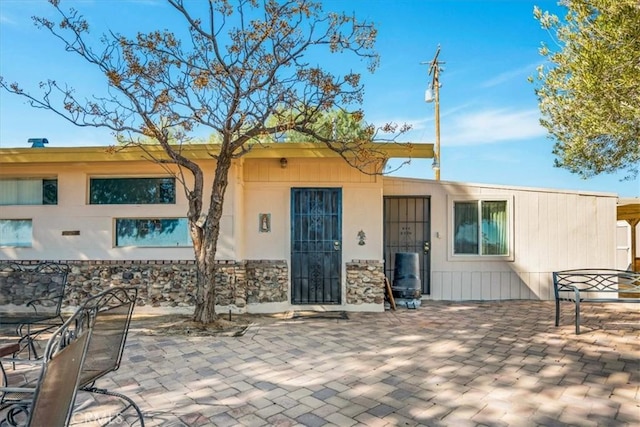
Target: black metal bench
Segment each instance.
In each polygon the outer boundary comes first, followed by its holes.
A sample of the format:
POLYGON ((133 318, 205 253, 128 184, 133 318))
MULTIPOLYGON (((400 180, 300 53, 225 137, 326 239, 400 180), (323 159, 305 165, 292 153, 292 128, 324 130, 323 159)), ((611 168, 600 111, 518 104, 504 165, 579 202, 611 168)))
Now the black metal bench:
MULTIPOLYGON (((105 425, 124 414, 128 409, 133 408, 140 425, 144 427, 143 415, 140 409, 132 399, 125 395, 95 386, 95 382, 110 372, 117 370, 120 365, 137 296, 137 288, 120 288, 116 287, 103 292, 85 301, 80 309, 82 315, 76 315, 76 330, 83 330, 82 324, 91 324, 91 333, 78 381, 78 390, 93 393, 112 396, 123 400, 125 404, 105 425)), ((20 406, 20 402, 30 401, 34 391, 33 384, 23 384, 17 388, 11 387, 6 387, 0 400, 0 404, 20 406)), ((0 387, 0 395, 4 391, 0 387)))
POLYGON ((559 326, 560 314, 560 301, 574 302, 575 306, 575 326, 576 334, 580 334, 580 303, 640 303, 640 273, 630 271, 610 269, 581 269, 579 270, 569 270, 553 272, 553 280, 556 312, 555 317, 555 326, 559 326))
POLYGON ((0 263, 0 326, 10 325, 15 328, 17 334, 20 338, 20 349, 28 348, 30 357, 39 357, 33 340, 43 332, 57 327, 63 324, 61 310, 69 269, 67 264, 48 262, 42 262, 35 264, 22 264, 14 262, 6 261, 0 263))

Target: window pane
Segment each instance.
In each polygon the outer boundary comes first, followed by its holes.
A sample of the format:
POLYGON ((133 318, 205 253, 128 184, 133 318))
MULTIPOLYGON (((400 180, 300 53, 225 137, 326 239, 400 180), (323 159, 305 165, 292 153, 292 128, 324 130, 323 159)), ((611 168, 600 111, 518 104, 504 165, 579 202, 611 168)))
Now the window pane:
POLYGON ((90 181, 90 204, 175 204, 175 178, 112 178, 104 179, 92 178, 90 181))
POLYGON ((186 218, 161 219, 142 218, 121 218, 116 220, 116 246, 120 247, 124 246, 184 247, 192 246, 191 240, 188 230, 188 222, 186 218))
POLYGON ((0 246, 21 247, 32 247, 32 220, 19 219, 0 219, 0 246))
POLYGON ((478 254, 478 235, 479 231, 478 216, 478 206, 477 202, 454 202, 454 254, 478 254))
POLYGON ((507 210, 506 201, 482 201, 482 255, 508 255, 508 237, 507 210))
POLYGON ((47 205, 57 205, 58 201, 58 183, 57 179, 46 179, 42 181, 43 196, 42 200, 42 204, 47 205))
POLYGON ((30 205, 57 204, 57 179, 47 179, 26 178, 22 179, 4 179, 0 180, 0 205, 30 205))

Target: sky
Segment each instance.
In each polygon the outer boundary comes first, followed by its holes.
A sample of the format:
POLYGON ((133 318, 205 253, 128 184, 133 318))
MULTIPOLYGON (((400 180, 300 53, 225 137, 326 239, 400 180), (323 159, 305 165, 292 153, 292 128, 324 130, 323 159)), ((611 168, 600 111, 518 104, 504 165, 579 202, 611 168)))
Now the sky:
MULTIPOLYGON (((555 46, 552 38, 533 17, 533 6, 561 15, 565 12, 555 1, 539 0, 323 0, 325 11, 343 11, 374 24, 378 30, 376 49, 380 56, 380 67, 372 75, 361 66, 365 93, 362 107, 367 121, 378 124, 391 122, 412 124, 412 130, 400 137, 402 142, 435 143, 435 105, 424 101, 425 90, 431 80, 426 63, 432 60, 439 45, 442 70, 440 76, 441 179, 447 181, 614 193, 622 197, 640 197, 640 178, 623 182, 624 173, 598 176, 586 180, 563 169, 554 167, 553 142, 539 123, 540 115, 533 85, 526 80, 544 60, 537 51, 543 41, 555 46)), ((31 16, 56 17, 46 0, 0 0, 0 76, 37 91, 38 82, 52 78, 59 82, 67 82, 82 95, 106 88, 104 81, 86 64, 63 49, 59 41, 33 25, 31 16)), ((50 146, 107 146, 115 142, 108 130, 73 126, 51 112, 32 108, 20 97, 0 90, 0 147, 28 147, 27 138, 46 137, 50 146)), ((89 20, 95 38, 108 30, 123 33, 173 27, 178 17, 164 0, 62 0, 62 8, 73 7, 89 20)), ((434 177, 431 159, 415 160, 393 175, 430 179, 434 177)), ((326 66, 337 67, 342 65, 334 60, 326 66)), ((318 60, 331 61, 329 56, 318 60)))

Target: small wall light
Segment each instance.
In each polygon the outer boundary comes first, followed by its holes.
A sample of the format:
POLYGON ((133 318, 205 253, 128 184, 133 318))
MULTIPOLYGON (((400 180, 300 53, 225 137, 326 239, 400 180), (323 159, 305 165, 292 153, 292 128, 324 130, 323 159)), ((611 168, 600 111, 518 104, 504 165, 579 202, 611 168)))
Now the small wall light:
POLYGON ((286 168, 288 164, 288 160, 284 157, 280 159, 280 165, 282 169, 286 168))
POLYGON ((362 230, 360 230, 357 235, 358 237, 358 245, 365 245, 366 237, 366 235, 364 231, 362 230))

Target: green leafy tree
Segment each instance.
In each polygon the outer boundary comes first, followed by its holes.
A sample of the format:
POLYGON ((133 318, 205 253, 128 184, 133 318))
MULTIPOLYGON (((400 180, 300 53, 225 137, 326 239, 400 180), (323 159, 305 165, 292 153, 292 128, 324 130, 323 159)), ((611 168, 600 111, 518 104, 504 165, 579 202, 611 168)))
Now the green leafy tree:
POLYGON ((586 178, 600 174, 624 171, 627 179, 637 177, 640 160, 640 3, 636 0, 563 0, 559 3, 567 9, 564 19, 535 7, 534 16, 555 39, 558 48, 543 44, 539 52, 549 61, 538 67, 536 92, 543 117, 541 123, 556 142, 553 151, 556 156, 556 165, 586 178))
POLYGON ((358 141, 370 141, 374 136, 377 130, 373 125, 367 124, 364 120, 363 113, 359 111, 352 112, 336 109, 338 110, 329 111, 324 114, 316 121, 312 127, 313 131, 312 135, 301 133, 294 130, 288 132, 283 136, 283 140, 287 142, 323 142, 323 140, 358 141))
POLYGON ((363 89, 358 72, 349 71, 336 75, 306 58, 311 55, 326 53, 360 59, 371 73, 378 67, 378 57, 374 49, 376 31, 373 25, 357 21, 354 16, 323 11, 320 3, 309 0, 219 0, 197 1, 167 0, 176 14, 175 25, 183 25, 188 34, 182 39, 170 30, 153 31, 129 37, 110 32, 97 39, 89 32, 90 25, 77 10, 63 11, 60 0, 49 0, 58 17, 56 22, 44 17, 34 17, 36 25, 61 41, 64 49, 81 57, 105 78, 105 94, 82 97, 69 86, 52 80, 40 83, 40 93, 32 94, 19 85, 0 78, 0 86, 10 92, 27 98, 33 107, 48 109, 78 126, 93 126, 111 129, 120 141, 145 147, 150 138, 160 145, 168 158, 154 160, 179 165, 177 178, 190 173, 194 183, 188 186, 182 179, 188 202, 188 218, 198 275, 194 320, 205 323, 215 320, 215 259, 224 199, 232 160, 245 154, 267 137, 292 131, 310 136, 331 148, 354 166, 369 170, 381 160, 362 141, 354 138, 341 141, 319 131, 317 125, 327 113, 337 107, 355 109, 362 101, 363 89), (204 175, 199 165, 189 158, 184 145, 196 127, 207 128, 218 145, 210 154, 217 161, 209 200, 204 200, 204 175))

